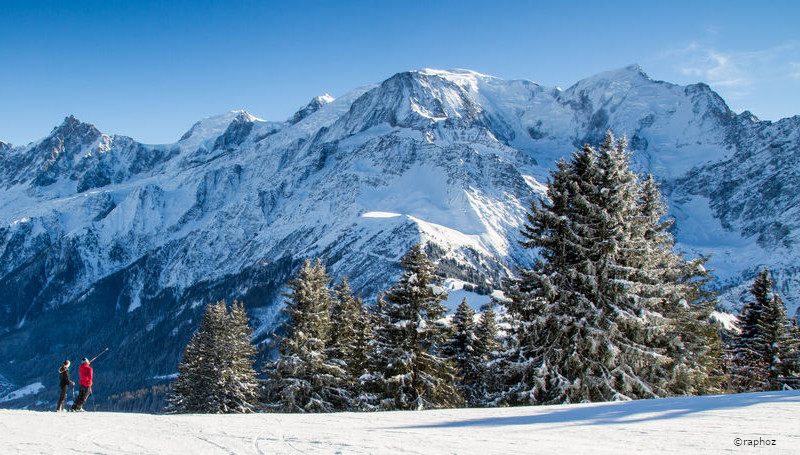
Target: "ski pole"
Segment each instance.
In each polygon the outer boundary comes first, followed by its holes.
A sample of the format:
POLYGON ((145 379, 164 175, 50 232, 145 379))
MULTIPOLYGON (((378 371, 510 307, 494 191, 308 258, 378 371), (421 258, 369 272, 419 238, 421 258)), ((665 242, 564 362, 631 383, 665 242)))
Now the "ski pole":
POLYGON ((107 346, 103 351, 90 360, 89 364, 93 362, 102 355, 110 349, 107 346))
POLYGON ((95 413, 96 411, 96 403, 93 395, 93 391, 91 387, 90 386, 89 392, 91 396, 93 402, 93 406, 95 413))

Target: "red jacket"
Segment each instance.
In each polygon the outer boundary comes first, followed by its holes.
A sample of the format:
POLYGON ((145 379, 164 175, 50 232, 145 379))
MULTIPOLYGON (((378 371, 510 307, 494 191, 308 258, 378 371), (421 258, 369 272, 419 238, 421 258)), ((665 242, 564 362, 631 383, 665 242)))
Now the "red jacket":
POLYGON ((93 370, 89 363, 82 363, 79 368, 80 382, 80 386, 92 387, 93 370))

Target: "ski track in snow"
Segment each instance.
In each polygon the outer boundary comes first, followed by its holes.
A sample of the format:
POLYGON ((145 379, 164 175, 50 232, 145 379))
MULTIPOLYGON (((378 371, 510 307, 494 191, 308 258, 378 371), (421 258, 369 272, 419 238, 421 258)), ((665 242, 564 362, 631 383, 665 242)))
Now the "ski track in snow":
POLYGON ((410 454, 470 453, 482 454, 541 453, 576 453, 613 454, 633 452, 650 453, 760 453, 781 454, 800 453, 800 439, 796 417, 800 411, 800 390, 750 394, 551 406, 489 409, 457 409, 410 412, 307 414, 196 415, 157 415, 92 412, 80 413, 51 413, 0 409, 0 442, 3 454, 53 453, 142 454, 188 453, 195 454, 410 454), (776 446, 764 447, 735 446, 736 440, 775 440, 776 446))

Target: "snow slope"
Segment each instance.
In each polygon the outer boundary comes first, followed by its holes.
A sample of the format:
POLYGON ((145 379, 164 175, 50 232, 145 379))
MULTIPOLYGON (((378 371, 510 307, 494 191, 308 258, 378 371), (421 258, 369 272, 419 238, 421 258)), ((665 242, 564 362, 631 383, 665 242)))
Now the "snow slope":
POLYGON ((6 454, 57 453, 132 454, 194 453, 199 454, 481 454, 582 453, 607 454, 632 453, 751 453, 800 454, 800 439, 796 417, 800 409, 800 392, 764 393, 519 408, 438 410, 415 412, 312 414, 192 415, 171 416, 93 412, 77 414, 0 410, 0 440, 6 454))
POLYGON ((0 403, 18 399, 24 397, 28 395, 34 395, 40 392, 44 387, 42 383, 38 382, 13 391, 9 393, 4 396, 0 396, 0 403))

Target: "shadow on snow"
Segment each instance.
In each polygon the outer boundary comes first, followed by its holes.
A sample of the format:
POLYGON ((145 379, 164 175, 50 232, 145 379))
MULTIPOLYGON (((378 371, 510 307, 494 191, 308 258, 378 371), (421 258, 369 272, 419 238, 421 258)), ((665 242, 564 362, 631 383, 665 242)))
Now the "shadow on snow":
POLYGON ((800 404, 800 391, 785 391, 781 392, 770 392, 707 396, 638 400, 626 402, 616 402, 572 405, 567 408, 551 406, 528 407, 532 415, 525 415, 458 420, 428 425, 407 426, 403 428, 440 428, 455 427, 525 425, 553 423, 573 423, 583 425, 602 425, 643 422, 678 418, 692 414, 716 410, 741 408, 764 403, 783 403, 800 404))

